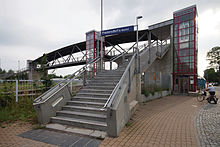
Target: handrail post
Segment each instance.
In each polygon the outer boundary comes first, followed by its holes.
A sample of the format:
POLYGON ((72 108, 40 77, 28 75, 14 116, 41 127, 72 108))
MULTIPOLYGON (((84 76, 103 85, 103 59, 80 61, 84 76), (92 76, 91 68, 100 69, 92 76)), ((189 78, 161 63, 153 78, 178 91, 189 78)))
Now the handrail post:
POLYGON ((130 75, 130 66, 129 68, 129 72, 128 77, 129 75, 128 80, 128 94, 130 91, 131 80, 130 75))
POLYGON ((83 76, 83 86, 86 86, 86 77, 87 79, 86 74, 87 76, 86 70, 87 69, 83 68, 84 71, 83 76))
POLYGON ((112 70, 112 61, 110 61, 110 70, 112 70))
POLYGON ((122 63, 124 63, 125 59, 125 54, 123 54, 122 57, 122 63))
POLYGON ((70 87, 71 93, 72 95, 72 86, 73 88, 72 83, 72 79, 70 80, 71 82, 70 83, 70 87))

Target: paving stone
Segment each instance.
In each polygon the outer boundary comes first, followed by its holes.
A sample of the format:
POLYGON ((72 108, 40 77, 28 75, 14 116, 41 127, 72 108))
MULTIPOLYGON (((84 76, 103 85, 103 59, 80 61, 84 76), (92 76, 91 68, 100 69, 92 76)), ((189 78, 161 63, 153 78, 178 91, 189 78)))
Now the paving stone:
MULTIPOLYGON (((212 104, 206 103, 201 108, 196 114, 195 121, 195 126, 197 135, 198 143, 199 143, 201 147, 211 146, 215 147, 219 147, 220 145, 220 107, 220 103, 216 104, 212 104)), ((217 87, 218 91, 216 93, 218 98, 219 96, 220 98, 220 88, 217 87)))
POLYGON ((92 139, 90 138, 80 138, 79 140, 69 145, 69 147, 81 147, 87 145, 88 143, 92 141, 92 139))
POLYGON ((177 96, 169 96, 159 99, 145 103, 137 108, 137 110, 130 121, 130 126, 124 128, 119 135, 119 137, 115 138, 105 137, 105 138, 100 145, 100 147, 113 146, 120 146, 118 145, 127 146, 141 146, 145 147, 156 146, 154 147, 161 146, 167 146, 171 147, 183 146, 197 147, 196 140, 194 125, 194 117, 197 110, 204 104, 197 102, 196 97, 182 96, 177 96))
POLYGON ((90 134, 91 137, 100 138, 100 139, 104 139, 107 134, 106 133, 106 132, 96 130, 90 134))

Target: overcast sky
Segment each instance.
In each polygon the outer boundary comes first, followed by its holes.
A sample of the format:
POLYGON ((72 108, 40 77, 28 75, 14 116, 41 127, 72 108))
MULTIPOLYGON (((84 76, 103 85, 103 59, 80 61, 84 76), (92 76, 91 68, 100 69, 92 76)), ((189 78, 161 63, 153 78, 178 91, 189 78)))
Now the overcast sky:
MULTIPOLYGON (((1 62, 0 67, 7 70, 11 69, 16 70, 18 69, 18 61, 20 61, 20 68, 26 67, 26 60, 33 60, 44 54, 42 53, 48 53, 56 49, 75 43, 80 42, 85 40, 85 33, 93 29, 100 30, 100 0, 36 0, 0 0, 0 60, 1 62)), ((215 46, 220 46, 220 0, 140 0, 104 0, 104 29, 107 29, 135 24, 135 17, 141 14, 144 18, 140 21, 140 29, 146 29, 149 25, 163 21, 168 19, 172 19, 172 15, 174 11, 196 4, 198 11, 199 37, 199 61, 198 66, 199 75, 203 75, 203 71, 208 65, 206 58, 206 52, 215 46)), ((54 72, 58 74, 66 74, 66 69, 59 69, 54 72)))

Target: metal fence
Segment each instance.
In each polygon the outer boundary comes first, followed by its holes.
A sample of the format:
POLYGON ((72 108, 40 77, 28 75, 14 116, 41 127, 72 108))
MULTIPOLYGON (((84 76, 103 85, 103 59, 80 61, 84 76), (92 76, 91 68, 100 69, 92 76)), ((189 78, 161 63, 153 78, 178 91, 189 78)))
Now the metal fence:
POLYGON ((18 102, 18 98, 21 97, 36 97, 40 95, 43 91, 43 87, 42 81, 24 80, 0 80, 0 89, 3 94, 13 94, 15 96, 16 102, 18 102))

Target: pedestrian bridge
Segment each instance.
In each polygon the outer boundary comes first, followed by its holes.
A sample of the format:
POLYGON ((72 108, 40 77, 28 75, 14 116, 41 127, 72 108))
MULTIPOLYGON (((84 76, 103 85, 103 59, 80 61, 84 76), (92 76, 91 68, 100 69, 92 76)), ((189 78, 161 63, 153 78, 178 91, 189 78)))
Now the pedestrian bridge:
MULTIPOLYGON (((119 51, 118 55, 111 55, 109 50, 105 55, 106 61, 114 62, 118 63, 118 68, 114 70, 104 70, 102 69, 94 70, 93 74, 88 74, 90 65, 96 64, 100 62, 100 58, 98 57, 85 65, 80 69, 72 74, 66 79, 50 89, 36 99, 35 99, 33 104, 37 112, 38 120, 41 124, 54 123, 82 128, 84 128, 106 132, 109 136, 116 137, 128 121, 138 104, 138 102, 143 102, 141 95, 141 75, 149 69, 155 61, 162 60, 171 49, 171 45, 166 41, 170 39, 170 34, 157 35, 156 31, 164 29, 169 32, 170 26, 173 23, 164 23, 164 25, 156 26, 150 30, 142 30, 139 34, 139 41, 145 41, 147 42, 138 48, 135 48, 135 43, 127 50, 123 49, 119 44, 136 42, 135 32, 132 32, 106 37, 106 42, 105 46, 119 51), (83 81, 83 86, 76 95, 72 93, 73 80, 80 77, 83 81), (117 45, 120 49, 116 48, 117 45)), ((73 61, 69 58, 74 58, 73 54, 79 52, 85 51, 85 42, 75 44, 65 47, 44 55, 33 61, 32 60, 33 65, 38 62, 43 58, 46 57, 48 65, 46 69, 58 68, 85 64, 85 60, 84 56, 80 61, 75 60, 73 61), (62 58, 63 62, 54 62, 62 58)))

